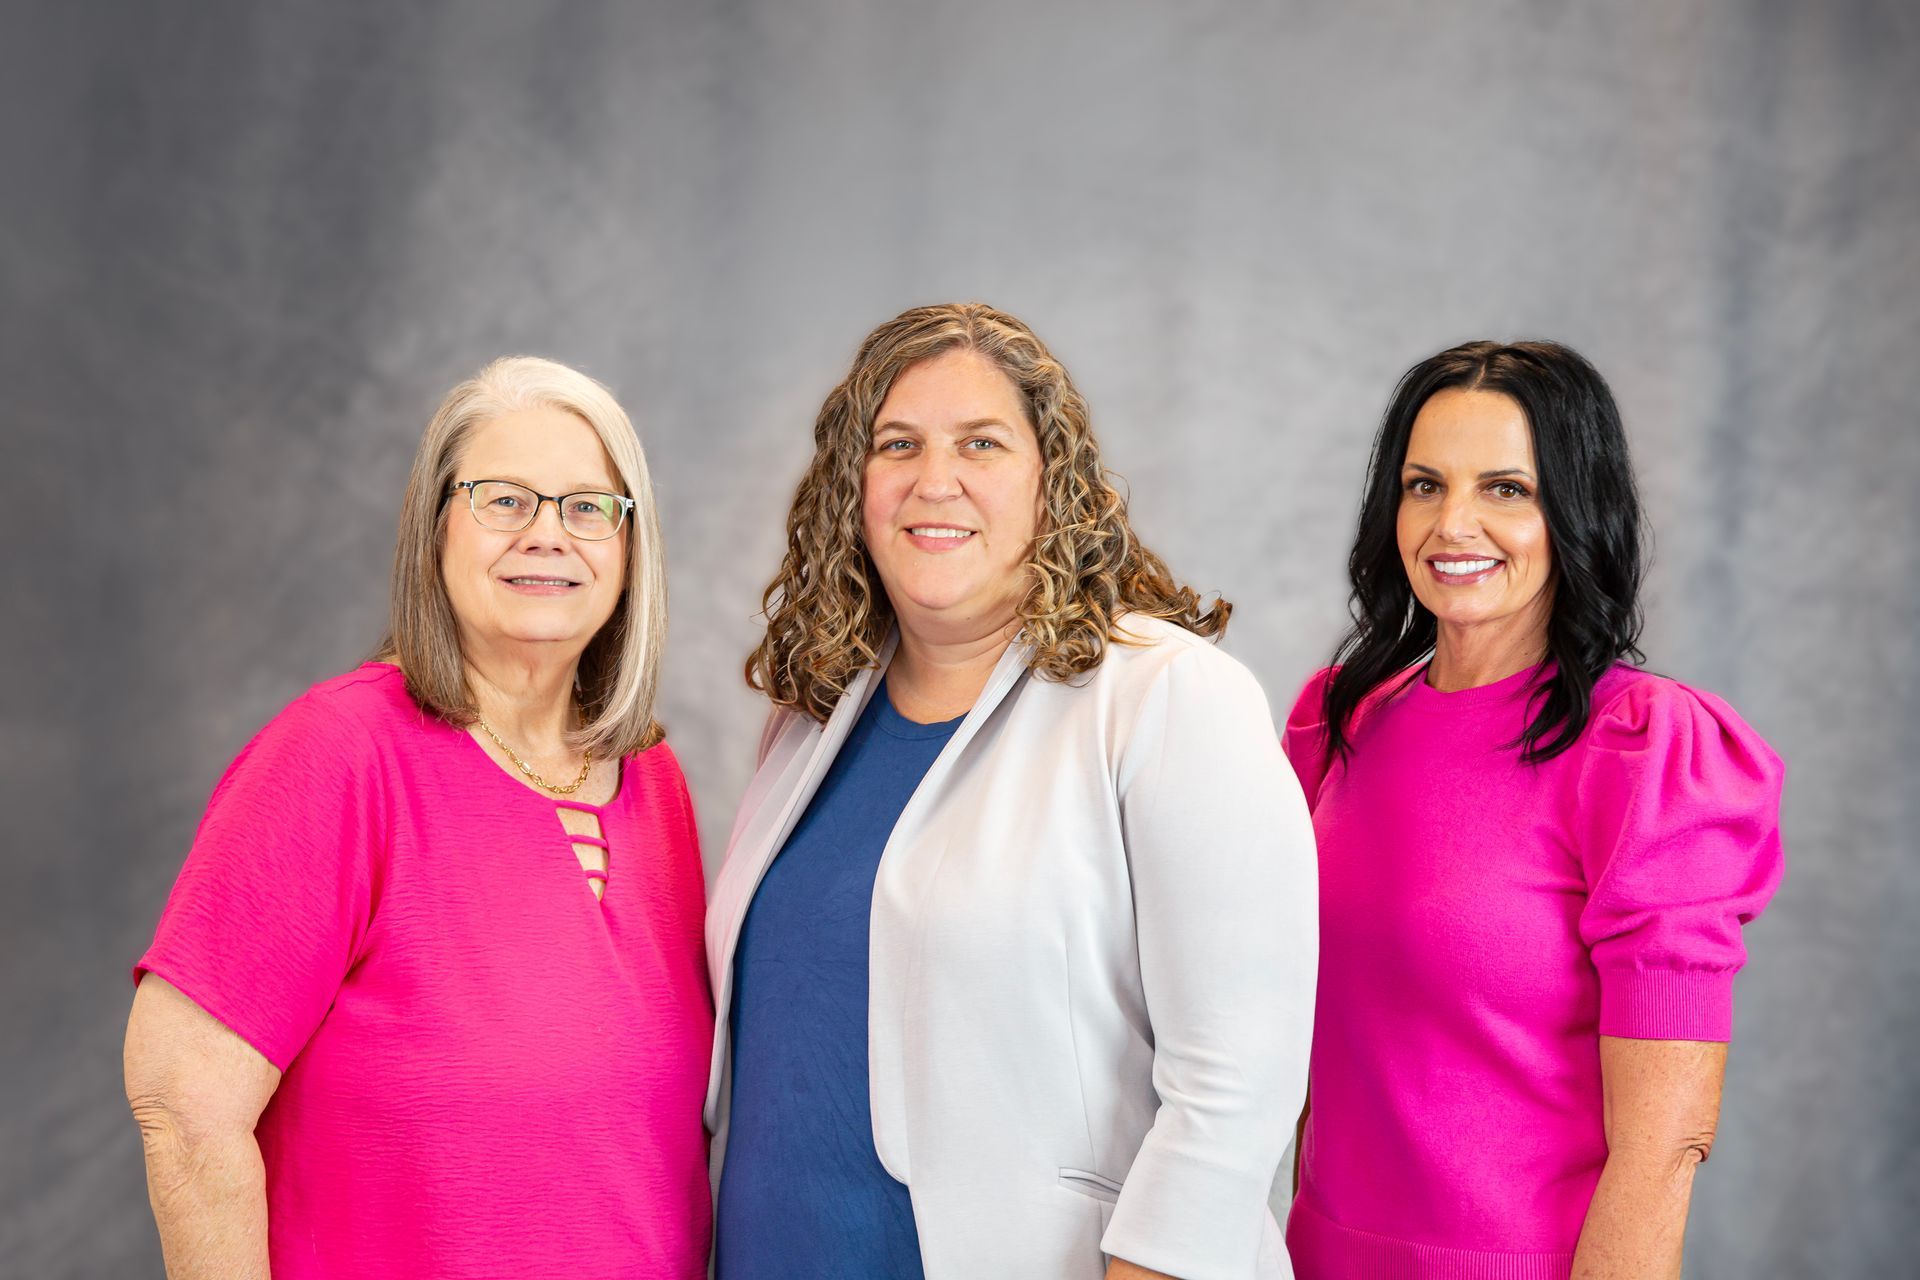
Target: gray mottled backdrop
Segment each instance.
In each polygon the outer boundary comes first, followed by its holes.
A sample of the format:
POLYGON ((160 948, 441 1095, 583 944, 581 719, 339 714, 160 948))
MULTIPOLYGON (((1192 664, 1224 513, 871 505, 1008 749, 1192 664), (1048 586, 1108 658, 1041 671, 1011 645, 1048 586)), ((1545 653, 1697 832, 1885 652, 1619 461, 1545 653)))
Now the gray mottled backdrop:
POLYGON ((360 659, 380 628, 393 520, 411 450, 441 391, 495 353, 554 354, 609 380, 636 415, 658 478, 675 586, 665 717, 694 785, 712 857, 748 771, 760 711, 738 677, 817 403, 871 325, 919 301, 984 297, 1029 319, 1075 370, 1146 535, 1188 579, 1238 601, 1229 647, 1259 673, 1280 712, 1338 630, 1343 558, 1370 429, 1398 372, 1438 347, 1475 336, 1559 336, 1591 354, 1624 400, 1659 540, 1648 646, 1658 668, 1727 694, 1788 758, 1789 882, 1750 940, 1720 1144, 1699 1183, 1689 1256, 1693 1278, 1913 1275, 1920 1125, 1916 837, 1920 506, 1920 21, 1912 4, 1108 4, 823 2, 158 5, 9 3, 0 52, 0 412, 4 430, 4 748, 0 752, 0 1268, 13 1277, 157 1275, 160 1263, 117 1071, 127 979, 223 764, 289 697, 360 659))

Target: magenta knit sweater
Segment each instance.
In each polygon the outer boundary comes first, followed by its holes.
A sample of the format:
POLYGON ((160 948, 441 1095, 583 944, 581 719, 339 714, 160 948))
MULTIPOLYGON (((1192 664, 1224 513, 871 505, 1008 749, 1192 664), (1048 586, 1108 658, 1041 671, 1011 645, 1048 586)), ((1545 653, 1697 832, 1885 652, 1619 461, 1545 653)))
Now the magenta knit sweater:
POLYGON ((1766 744, 1718 697, 1622 666, 1597 684, 1591 721, 1574 748, 1539 767, 1522 765, 1514 741, 1526 722, 1528 671, 1486 687, 1441 694, 1419 676, 1362 706, 1349 760, 1322 770, 1324 670, 1303 691, 1284 736, 1313 813, 1320 859, 1321 962, 1301 1190, 1289 1219, 1288 1238, 1299 1280, 1564 1280, 1605 1156, 1598 1037, 1726 1041, 1731 1033, 1733 980, 1745 957, 1741 927, 1760 913, 1783 875, 1778 813, 1783 766, 1766 744))

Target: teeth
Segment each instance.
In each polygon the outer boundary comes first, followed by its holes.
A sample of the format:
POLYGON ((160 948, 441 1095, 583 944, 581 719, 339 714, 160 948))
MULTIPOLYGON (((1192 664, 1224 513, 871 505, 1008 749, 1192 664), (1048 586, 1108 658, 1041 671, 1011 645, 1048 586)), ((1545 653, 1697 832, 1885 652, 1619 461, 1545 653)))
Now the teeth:
POLYGON ((569 580, 540 578, 515 577, 508 580, 515 584, 534 585, 568 586, 575 585, 569 580))
POLYGON ((909 532, 918 536, 938 538, 963 538, 971 535, 971 531, 951 528, 921 527, 911 527, 909 532))
POLYGON ((1434 561, 1434 567, 1443 574, 1458 576, 1467 576, 1493 568, 1501 562, 1493 559, 1447 562, 1434 561))

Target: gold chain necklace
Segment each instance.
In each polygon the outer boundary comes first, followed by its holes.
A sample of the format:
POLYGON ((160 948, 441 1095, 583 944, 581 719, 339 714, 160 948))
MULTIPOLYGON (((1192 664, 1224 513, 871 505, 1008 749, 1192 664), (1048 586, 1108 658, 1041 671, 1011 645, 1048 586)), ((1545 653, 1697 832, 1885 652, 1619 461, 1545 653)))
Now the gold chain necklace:
POLYGON ((587 780, 592 765, 592 758, 590 749, 583 753, 583 763, 578 777, 569 785, 558 785, 548 782, 517 755, 511 747, 481 718, 476 715, 476 721, 482 729, 506 754, 512 762, 528 779, 541 788, 557 794, 568 795, 577 791, 587 780))

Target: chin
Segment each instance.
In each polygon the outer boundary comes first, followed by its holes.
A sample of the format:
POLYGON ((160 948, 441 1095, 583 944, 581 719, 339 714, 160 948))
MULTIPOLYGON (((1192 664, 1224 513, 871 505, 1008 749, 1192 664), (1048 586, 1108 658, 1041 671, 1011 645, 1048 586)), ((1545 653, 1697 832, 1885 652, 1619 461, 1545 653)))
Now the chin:
POLYGON ((586 619, 575 617, 540 616, 536 614, 525 614, 520 616, 501 620, 500 632, 505 638, 522 643, 550 643, 583 642, 588 639, 604 625, 605 619, 596 625, 586 619))
POLYGON ((1457 608, 1447 613, 1434 615, 1442 625, 1465 626, 1472 626, 1496 622, 1511 615, 1507 612, 1490 609, 1463 609, 1457 608))
POLYGON ((924 611, 941 612, 961 608, 976 597, 976 593, 965 585, 946 582, 899 583, 898 589, 887 592, 890 598, 924 611))
POLYGON ((903 599, 912 606, 921 610, 931 612, 947 612, 963 608, 970 598, 963 593, 909 592, 903 594, 903 599))
POLYGON ((910 593, 905 597, 918 611, 947 618, 952 618, 993 615, 997 608, 994 597, 972 592, 937 592, 910 593))
POLYGON ((584 645, 591 637, 576 629, 512 628, 502 632, 503 638, 515 644, 532 645, 584 645))

